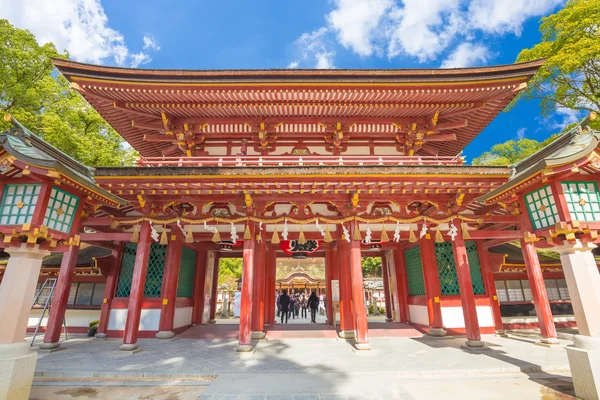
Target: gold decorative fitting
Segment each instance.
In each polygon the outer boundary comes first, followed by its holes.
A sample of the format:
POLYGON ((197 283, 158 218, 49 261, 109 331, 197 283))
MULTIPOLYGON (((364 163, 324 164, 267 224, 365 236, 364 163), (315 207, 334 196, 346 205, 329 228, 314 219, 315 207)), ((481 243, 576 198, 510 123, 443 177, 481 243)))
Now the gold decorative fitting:
POLYGON ((527 232, 524 233, 524 238, 525 242, 533 243, 539 240, 536 236, 535 233, 527 232))
POLYGON ((57 207, 56 211, 59 216, 63 214, 64 212, 62 208, 61 207, 57 207))
POLYGON ((192 244, 190 243, 194 243, 193 233, 192 231, 192 227, 190 226, 187 231, 185 239, 185 243, 192 244))
POLYGON ((471 238, 468 228, 468 225, 465 223, 461 223, 462 236, 464 240, 470 240, 471 238))
POLYGON ((547 208, 547 206, 542 204, 539 208, 539 210, 540 212, 544 212, 547 208))
POLYGON ((382 243, 387 242, 389 242, 389 237, 385 229, 385 226, 382 225, 381 239, 380 240, 382 243))
POLYGON ((24 204, 22 201, 20 201, 16 204, 17 208, 19 208, 19 209, 23 208, 24 204))
POLYGON ((300 231, 298 239, 298 244, 303 245, 307 242, 301 224, 300 229, 300 231))
POLYGON ((130 241, 132 243, 138 243, 139 239, 139 230, 138 226, 135 226, 130 241))
POLYGON ((333 241, 333 239, 328 226, 326 226, 326 228, 324 238, 324 242, 328 243, 333 241))
POLYGON ((436 231, 435 238, 435 242, 438 243, 443 243, 444 241, 444 239, 440 229, 438 225, 438 227, 436 231))
POLYGON ((161 235, 160 242, 158 242, 162 245, 167 245, 168 243, 168 238, 166 230, 166 227, 164 227, 161 235))
POLYGON ((271 243, 274 244, 278 244, 280 243, 280 239, 276 227, 275 228, 271 239, 271 243))
POLYGON ((409 241, 410 243, 414 243, 418 240, 412 228, 412 226, 409 232, 409 241))
POLYGON ((360 232, 358 222, 355 226, 355 228, 353 234, 353 240, 360 241, 362 241, 362 237, 360 232))
POLYGON ((244 235, 244 240, 251 240, 252 238, 249 227, 248 223, 245 228, 244 235))
POLYGON ((579 205, 583 207, 587 202, 584 198, 580 198, 578 202, 579 205))
POLYGON ((221 241, 221 237, 219 232, 217 228, 214 233, 212 238, 212 242, 217 243, 221 241))

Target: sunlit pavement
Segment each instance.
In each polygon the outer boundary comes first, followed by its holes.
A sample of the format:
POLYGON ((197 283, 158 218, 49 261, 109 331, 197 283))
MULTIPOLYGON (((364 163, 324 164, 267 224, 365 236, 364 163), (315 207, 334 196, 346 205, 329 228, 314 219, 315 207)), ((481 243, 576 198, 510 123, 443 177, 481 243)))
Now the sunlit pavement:
MULTIPOLYGON (((103 382, 125 377, 165 380, 215 378, 203 392, 201 399, 247 398, 241 395, 251 395, 257 399, 273 398, 290 399, 352 398, 425 399, 436 397, 469 399, 474 398, 498 399, 567 398, 572 391, 565 348, 570 341, 561 339, 560 344, 550 348, 535 345, 536 335, 501 338, 485 334, 483 339, 491 350, 475 354, 462 348, 464 338, 396 337, 371 337, 372 351, 356 352, 350 343, 338 338, 269 339, 256 342, 253 352, 241 354, 234 351, 237 341, 233 339, 184 339, 174 340, 140 339, 141 352, 131 355, 118 351, 119 339, 88 339, 76 337, 64 343, 65 350, 49 354, 41 352, 37 366, 38 379, 60 379, 68 381, 95 377, 103 382)), ((50 386, 36 386, 31 397, 43 399, 43 393, 58 390, 50 386)), ((183 398, 181 392, 171 399, 183 398)))

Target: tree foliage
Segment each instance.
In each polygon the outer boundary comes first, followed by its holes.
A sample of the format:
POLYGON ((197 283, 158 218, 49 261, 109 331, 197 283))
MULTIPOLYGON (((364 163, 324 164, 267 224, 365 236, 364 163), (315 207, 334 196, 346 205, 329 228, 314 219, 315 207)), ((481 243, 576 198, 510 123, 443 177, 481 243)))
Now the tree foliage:
MULTIPOLYGON (((95 166, 115 166, 132 164, 136 156, 136 152, 123 146, 123 140, 97 112, 77 93, 69 88, 69 82, 54 70, 51 58, 68 58, 68 54, 58 52, 52 43, 40 45, 29 31, 16 28, 5 20, 0 20, 0 114, 11 114, 31 130, 45 140, 86 165, 95 166)), ((8 122, 0 120, 0 132, 9 129, 8 122)))
POLYGON ((484 153, 473 160, 473 165, 500 166, 514 164, 533 154, 553 141, 561 135, 557 134, 554 134, 544 141, 540 142, 536 140, 526 138, 515 140, 510 140, 493 146, 490 151, 484 153))
POLYGON ((545 62, 530 82, 528 88, 521 97, 541 99, 542 114, 548 115, 557 109, 564 108, 575 110, 600 111, 600 8, 597 0, 569 0, 561 11, 543 18, 540 28, 542 35, 542 41, 531 48, 522 50, 516 61, 521 62, 544 58, 545 62))
POLYGON ((373 278, 382 277, 382 271, 381 266, 382 266, 380 257, 362 257, 362 263, 363 277, 368 278, 373 278))
POLYGON ((229 292, 237 291, 237 281, 242 278, 242 273, 243 259, 239 258, 221 258, 219 261, 218 286, 221 290, 225 290, 229 292))

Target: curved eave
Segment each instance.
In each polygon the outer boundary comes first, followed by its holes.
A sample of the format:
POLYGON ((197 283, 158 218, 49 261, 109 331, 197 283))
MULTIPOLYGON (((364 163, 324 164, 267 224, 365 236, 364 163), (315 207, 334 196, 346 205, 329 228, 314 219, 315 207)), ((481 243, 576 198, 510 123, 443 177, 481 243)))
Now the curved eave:
POLYGON ((127 201, 88 181, 72 171, 57 160, 40 159, 26 155, 13 148, 5 136, 1 143, 3 149, 11 156, 19 160, 28 165, 34 166, 49 172, 56 171, 62 176, 66 178, 68 184, 78 190, 82 190, 96 194, 96 197, 100 202, 112 207, 120 207, 128 204, 127 201))
MULTIPOLYGON (((546 175, 551 175, 553 170, 557 168, 574 164, 576 165, 587 161, 589 157, 595 150, 600 142, 600 132, 592 132, 590 135, 590 140, 583 149, 575 153, 562 157, 549 158, 541 160, 536 164, 521 173, 516 175, 503 185, 488 193, 478 198, 477 201, 487 204, 491 204, 498 200, 500 196, 520 185, 525 182, 531 180, 537 176, 542 174, 546 175)), ((519 190, 525 189, 525 186, 519 190)))
POLYGON ((168 83, 221 82, 267 82, 271 81, 284 82, 322 81, 337 82, 343 81, 354 82, 373 82, 380 81, 421 83, 447 81, 458 82, 462 81, 469 82, 484 80, 523 77, 531 78, 545 61, 541 59, 523 63, 475 68, 433 69, 376 69, 372 70, 358 69, 333 69, 329 70, 305 69, 231 70, 165 70, 111 67, 80 63, 68 60, 52 59, 53 63, 58 70, 70 80, 74 77, 81 77, 122 81, 168 83))

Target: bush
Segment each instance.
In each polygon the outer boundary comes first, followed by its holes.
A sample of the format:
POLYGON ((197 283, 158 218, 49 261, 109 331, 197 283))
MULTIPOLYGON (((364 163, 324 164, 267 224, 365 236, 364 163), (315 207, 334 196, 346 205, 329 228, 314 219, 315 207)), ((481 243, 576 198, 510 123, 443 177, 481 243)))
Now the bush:
POLYGON ((89 323, 89 329, 93 330, 97 330, 99 325, 99 320, 94 320, 89 323))

